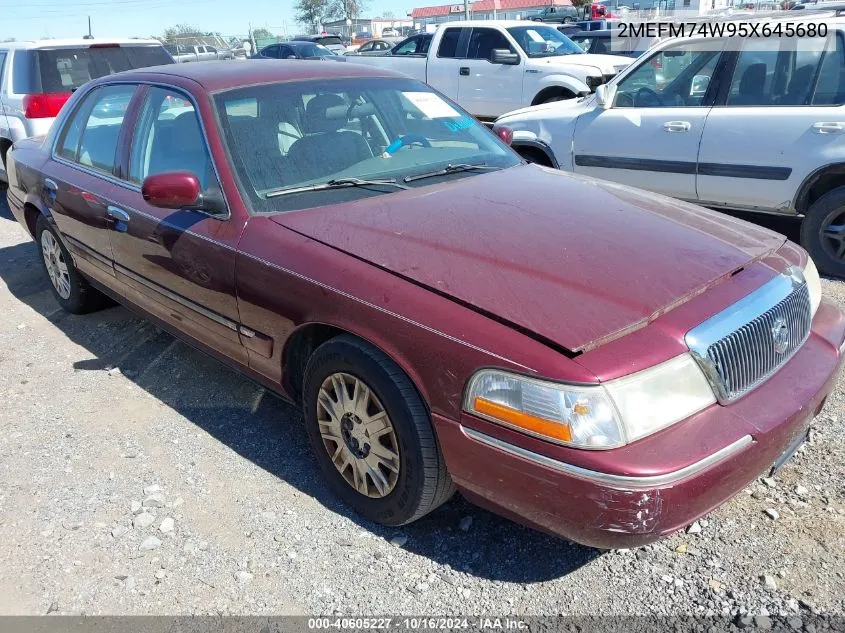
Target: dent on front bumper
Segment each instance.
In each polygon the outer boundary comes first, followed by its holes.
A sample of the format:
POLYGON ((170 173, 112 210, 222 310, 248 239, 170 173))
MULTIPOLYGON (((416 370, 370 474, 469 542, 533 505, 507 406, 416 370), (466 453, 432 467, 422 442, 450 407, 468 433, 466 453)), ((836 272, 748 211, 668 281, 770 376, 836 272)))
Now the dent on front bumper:
POLYGON ((543 442, 464 414, 459 422, 435 415, 434 421, 448 469, 461 492, 474 502, 517 521, 586 545, 602 548, 631 547, 649 543, 686 526, 732 497, 763 473, 801 436, 823 405, 842 366, 845 341, 845 318, 834 306, 824 301, 813 323, 813 332, 800 351, 776 374, 744 399, 726 406, 715 405, 676 426, 622 448, 601 452, 605 468, 600 469, 574 464, 552 453, 561 451, 543 442), (696 452, 696 438, 708 432, 723 442, 719 448, 702 455, 696 452), (678 468, 679 452, 696 456, 678 468))

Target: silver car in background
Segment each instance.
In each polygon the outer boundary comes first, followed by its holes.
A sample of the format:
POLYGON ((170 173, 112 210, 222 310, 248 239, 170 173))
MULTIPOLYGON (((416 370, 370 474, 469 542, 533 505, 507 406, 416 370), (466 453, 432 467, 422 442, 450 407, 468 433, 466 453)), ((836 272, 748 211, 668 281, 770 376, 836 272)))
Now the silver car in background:
POLYGON ((171 64, 175 61, 158 40, 120 39, 80 39, 0 42, 0 182, 6 182, 5 157, 12 144, 22 139, 46 134, 59 111, 75 90, 90 80, 121 71, 165 64, 171 64))

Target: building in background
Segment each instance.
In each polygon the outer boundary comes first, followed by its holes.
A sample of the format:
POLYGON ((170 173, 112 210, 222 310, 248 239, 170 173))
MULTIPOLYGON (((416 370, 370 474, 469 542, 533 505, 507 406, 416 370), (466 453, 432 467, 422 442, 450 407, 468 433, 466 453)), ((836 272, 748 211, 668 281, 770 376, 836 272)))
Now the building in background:
POLYGON ((338 34, 355 41, 391 36, 400 36, 407 35, 413 28, 413 21, 409 18, 380 18, 366 19, 360 18, 351 21, 351 25, 345 20, 338 20, 324 23, 323 27, 326 32, 338 34))
MULTIPOLYGON (((569 0, 479 0, 470 4, 471 19, 524 19, 538 13, 548 6, 569 6, 573 3, 569 0)), ((413 9, 410 14, 414 24, 414 28, 420 30, 432 30, 438 24, 451 21, 464 19, 465 11, 463 3, 457 4, 422 7, 413 9)))

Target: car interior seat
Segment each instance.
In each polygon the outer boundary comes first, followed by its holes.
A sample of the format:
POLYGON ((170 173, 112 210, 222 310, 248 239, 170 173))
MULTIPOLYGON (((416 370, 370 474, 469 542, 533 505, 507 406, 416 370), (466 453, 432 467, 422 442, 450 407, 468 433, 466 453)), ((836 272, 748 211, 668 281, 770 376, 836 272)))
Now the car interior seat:
POLYGON ((748 66, 741 77, 737 95, 732 97, 729 101, 730 105, 763 105, 767 100, 765 96, 765 87, 767 75, 767 65, 764 63, 755 63, 748 66))
POLYGON ((314 97, 307 103, 303 124, 305 135, 291 145, 288 155, 292 169, 295 169, 301 181, 308 181, 330 176, 373 156, 372 151, 361 133, 342 129, 348 124, 348 107, 345 100, 337 94, 322 94, 314 97))

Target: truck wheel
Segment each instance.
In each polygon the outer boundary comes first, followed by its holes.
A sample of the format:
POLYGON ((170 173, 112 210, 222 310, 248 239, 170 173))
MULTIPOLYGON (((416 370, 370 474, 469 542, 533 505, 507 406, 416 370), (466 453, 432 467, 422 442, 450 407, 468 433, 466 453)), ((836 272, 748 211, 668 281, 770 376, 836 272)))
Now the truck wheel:
POLYGON ((454 486, 449 476, 426 408, 414 386, 402 370, 381 351, 352 336, 344 335, 330 340, 319 347, 310 358, 306 367, 303 395, 304 416, 312 450, 324 476, 335 493, 364 518, 384 525, 397 526, 413 522, 432 511, 450 498, 454 492, 454 486))
POLYGON ((820 272, 829 276, 845 277, 845 187, 840 187, 830 191, 822 196, 811 205, 802 223, 801 230, 801 244, 811 256, 820 272))

